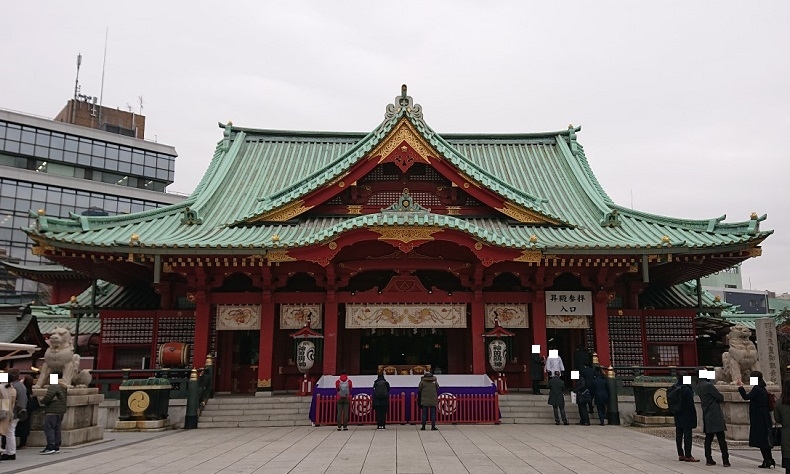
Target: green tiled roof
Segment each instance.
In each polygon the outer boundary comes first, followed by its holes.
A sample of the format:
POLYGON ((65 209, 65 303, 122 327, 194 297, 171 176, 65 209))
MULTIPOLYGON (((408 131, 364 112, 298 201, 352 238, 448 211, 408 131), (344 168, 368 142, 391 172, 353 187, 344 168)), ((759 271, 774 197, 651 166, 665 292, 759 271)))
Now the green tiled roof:
POLYGON ((420 106, 396 108, 371 134, 257 130, 224 125, 224 135, 203 178, 193 194, 180 204, 128 215, 103 217, 73 215, 69 220, 38 216, 36 226, 26 230, 33 236, 63 248, 93 247, 93 251, 128 252, 132 233, 139 236, 135 253, 184 250, 193 253, 226 253, 261 254, 271 247, 292 248, 327 242, 353 228, 400 226, 436 226, 463 232, 491 245, 521 249, 538 249, 549 255, 580 251, 627 254, 696 252, 713 249, 738 250, 755 246, 773 232, 758 229, 765 216, 725 224, 722 217, 700 220, 679 219, 639 212, 614 204, 598 183, 576 138, 577 127, 557 132, 533 134, 483 135, 437 134, 425 124, 420 106), (324 217, 303 214, 289 222, 251 224, 239 224, 297 200, 340 177, 386 137, 399 120, 407 120, 452 166, 511 202, 555 220, 561 225, 515 225, 509 218, 472 218, 422 213, 378 214, 324 217), (529 241, 533 234, 539 239, 534 244, 529 241))
POLYGON ((746 314, 736 313, 738 314, 724 312, 721 315, 724 319, 737 325, 742 325, 747 327, 752 330, 756 329, 756 319, 763 318, 770 318, 776 320, 773 315, 767 314, 746 314))
MULTIPOLYGON (((682 308, 695 309, 699 308, 695 282, 685 282, 680 284, 674 285, 668 287, 660 286, 650 286, 643 291, 639 296, 639 303, 641 308, 650 307, 658 309, 678 309, 682 308)), ((730 304, 716 299, 714 295, 703 289, 701 294, 702 312, 707 313, 719 313, 733 306, 730 304)))

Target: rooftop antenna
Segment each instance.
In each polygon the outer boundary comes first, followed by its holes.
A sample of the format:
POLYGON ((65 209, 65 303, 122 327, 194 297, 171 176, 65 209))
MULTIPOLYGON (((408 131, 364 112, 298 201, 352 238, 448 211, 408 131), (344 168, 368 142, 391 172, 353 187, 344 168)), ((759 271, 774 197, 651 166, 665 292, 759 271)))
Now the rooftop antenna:
POLYGON ((101 118, 102 110, 101 110, 103 102, 103 93, 105 74, 106 61, 108 38, 108 27, 106 27, 105 36, 104 53, 102 69, 101 82, 100 94, 99 101, 99 124, 101 127, 101 118))
POLYGON ((139 97, 138 95, 139 105, 139 115, 143 116, 143 97, 141 94, 139 97))
POLYGON ((71 123, 74 123, 75 119, 76 109, 76 103, 79 93, 79 72, 81 64, 82 58, 81 53, 78 53, 77 60, 77 65, 74 94, 71 113, 71 123))

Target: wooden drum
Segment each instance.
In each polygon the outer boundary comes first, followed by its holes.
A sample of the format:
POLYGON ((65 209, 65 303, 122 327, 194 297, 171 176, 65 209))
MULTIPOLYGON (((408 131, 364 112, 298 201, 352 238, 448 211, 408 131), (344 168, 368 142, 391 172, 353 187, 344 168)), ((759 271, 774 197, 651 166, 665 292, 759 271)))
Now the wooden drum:
POLYGON ((171 368, 184 367, 189 364, 190 352, 190 345, 185 343, 177 342, 167 342, 169 343, 162 344, 158 352, 158 363, 161 368, 171 368))

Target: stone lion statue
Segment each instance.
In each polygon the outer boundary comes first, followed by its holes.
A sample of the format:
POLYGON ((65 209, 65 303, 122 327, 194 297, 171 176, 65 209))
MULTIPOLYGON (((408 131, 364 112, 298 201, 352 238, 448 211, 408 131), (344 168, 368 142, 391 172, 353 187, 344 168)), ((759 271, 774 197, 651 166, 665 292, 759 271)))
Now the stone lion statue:
POLYGON ((61 380, 68 386, 86 387, 91 382, 92 378, 90 372, 86 369, 80 371, 79 364, 80 356, 74 353, 74 348, 70 332, 66 328, 59 327, 54 329, 49 339, 50 346, 46 351, 44 357, 45 361, 40 370, 39 376, 35 386, 42 387, 49 384, 49 378, 52 373, 61 373, 61 380))
POLYGON ((754 343, 750 340, 751 330, 745 326, 739 325, 731 327, 728 337, 729 350, 722 355, 722 363, 723 367, 716 369, 716 377, 717 383, 726 383, 735 384, 739 379, 745 383, 748 382, 750 373, 759 370, 759 364, 757 348, 754 343))

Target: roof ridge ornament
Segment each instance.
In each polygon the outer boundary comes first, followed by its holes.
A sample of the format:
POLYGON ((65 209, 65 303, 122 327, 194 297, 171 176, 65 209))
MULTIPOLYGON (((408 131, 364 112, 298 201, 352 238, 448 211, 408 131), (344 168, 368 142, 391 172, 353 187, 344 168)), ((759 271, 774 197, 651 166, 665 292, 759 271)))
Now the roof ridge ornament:
POLYGON ((430 213, 431 210, 422 206, 414 201, 410 195, 408 188, 404 188, 403 192, 398 201, 389 207, 381 210, 384 212, 415 212, 430 213))
POLYGON ((405 108, 407 112, 411 113, 416 119, 423 119, 422 108, 419 104, 414 104, 411 96, 407 95, 407 85, 403 84, 401 88, 401 95, 395 97, 393 104, 387 104, 385 115, 385 120, 389 120, 395 117, 401 110, 405 108))

